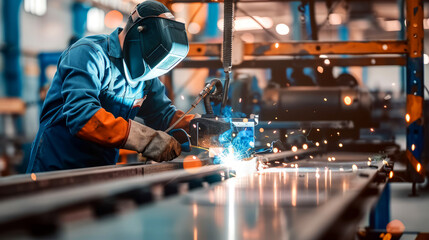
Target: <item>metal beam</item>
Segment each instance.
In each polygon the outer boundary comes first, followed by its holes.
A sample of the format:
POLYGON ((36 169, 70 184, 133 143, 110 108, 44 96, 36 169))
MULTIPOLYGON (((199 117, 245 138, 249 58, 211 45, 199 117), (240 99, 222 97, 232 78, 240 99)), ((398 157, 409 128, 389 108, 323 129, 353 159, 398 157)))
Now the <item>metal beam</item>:
POLYGON ((423 4, 422 0, 408 0, 406 4, 407 35, 408 49, 409 50, 407 58, 407 74, 406 89, 407 95, 406 110, 406 114, 405 118, 407 123, 407 158, 409 161, 414 177, 415 175, 414 182, 418 181, 419 177, 417 173, 424 175, 425 171, 423 168, 422 159, 422 154, 424 146, 423 112, 424 106, 424 90, 423 55, 423 40, 424 36, 423 25, 423 4))
MULTIPOLYGON (((274 68, 279 66, 288 67, 293 67, 298 66, 303 67, 326 66, 324 58, 311 59, 305 58, 294 59, 263 59, 247 60, 238 65, 233 66, 235 69, 244 68, 274 68)), ((337 58, 329 58, 329 66, 336 66, 346 67, 351 66, 390 66, 394 65, 399 66, 406 66, 406 57, 365 57, 343 58, 335 57, 337 58)), ((222 62, 218 59, 201 60, 187 59, 178 64, 175 68, 211 68, 213 69, 222 68, 222 62)))
MULTIPOLYGON (((408 45, 406 41, 381 41, 359 42, 290 42, 268 43, 244 43, 244 56, 265 56, 306 55, 339 54, 357 55, 374 54, 406 54, 410 46, 408 45)), ((187 57, 220 57, 222 44, 218 43, 192 43, 187 57)))

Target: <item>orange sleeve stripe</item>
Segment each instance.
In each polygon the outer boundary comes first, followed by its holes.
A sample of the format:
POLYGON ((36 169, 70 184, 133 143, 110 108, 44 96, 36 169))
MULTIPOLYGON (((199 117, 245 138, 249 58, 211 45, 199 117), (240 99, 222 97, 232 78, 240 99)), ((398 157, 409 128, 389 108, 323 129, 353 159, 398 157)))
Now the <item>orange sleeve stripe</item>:
POLYGON ((129 122, 122 118, 115 118, 114 115, 102 108, 97 111, 77 134, 78 137, 97 143, 103 146, 110 147, 119 147, 123 145, 127 138, 129 133, 129 122))
MULTIPOLYGON (((174 128, 175 129, 183 128, 186 132, 189 132, 189 124, 191 120, 196 116, 192 114, 188 114, 190 115, 186 115, 174 128)), ((184 112, 180 110, 177 110, 175 114, 170 122, 169 126, 170 126, 176 122, 180 117, 184 115, 184 112)))

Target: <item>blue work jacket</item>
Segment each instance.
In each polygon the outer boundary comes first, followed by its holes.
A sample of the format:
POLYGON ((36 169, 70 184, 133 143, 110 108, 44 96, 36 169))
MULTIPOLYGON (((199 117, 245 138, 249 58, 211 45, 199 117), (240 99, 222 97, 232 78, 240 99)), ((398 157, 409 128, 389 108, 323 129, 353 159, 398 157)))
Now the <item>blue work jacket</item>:
MULTIPOLYGON (((118 158, 119 146, 113 147, 76 136, 92 118, 92 123, 103 120, 93 119, 97 112, 104 111, 118 119, 122 118, 127 121, 138 116, 142 118, 147 126, 160 130, 166 129, 177 111, 165 94, 165 88, 158 78, 148 81, 134 82, 126 78, 122 53, 118 36, 122 29, 118 28, 111 35, 97 35, 83 38, 71 46, 62 53, 57 66, 57 70, 42 108, 40 119, 40 127, 32 147, 27 173, 115 164, 118 158)), ((106 136, 116 134, 104 129, 106 136)))

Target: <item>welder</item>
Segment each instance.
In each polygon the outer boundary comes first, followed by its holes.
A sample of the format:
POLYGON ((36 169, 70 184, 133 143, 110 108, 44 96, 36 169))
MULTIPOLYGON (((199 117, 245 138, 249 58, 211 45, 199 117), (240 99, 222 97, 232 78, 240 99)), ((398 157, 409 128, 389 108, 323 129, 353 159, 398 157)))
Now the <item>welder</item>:
MULTIPOLYGON (((184 24, 174 20, 174 17, 164 5, 156 1, 148 0, 137 5, 129 17, 125 29, 119 28, 109 35, 98 35, 82 38, 63 52, 59 60, 56 73, 42 108, 39 131, 33 143, 27 173, 66 169, 70 169, 115 164, 118 158, 119 148, 134 150, 151 160, 160 161, 170 160, 181 154, 180 144, 164 131, 185 113, 176 109, 166 95, 164 86, 158 77, 168 72, 187 55, 189 47, 184 24), (144 124, 133 120, 137 116, 143 120, 144 124)), ((186 129, 194 115, 187 115, 174 127, 186 129)))

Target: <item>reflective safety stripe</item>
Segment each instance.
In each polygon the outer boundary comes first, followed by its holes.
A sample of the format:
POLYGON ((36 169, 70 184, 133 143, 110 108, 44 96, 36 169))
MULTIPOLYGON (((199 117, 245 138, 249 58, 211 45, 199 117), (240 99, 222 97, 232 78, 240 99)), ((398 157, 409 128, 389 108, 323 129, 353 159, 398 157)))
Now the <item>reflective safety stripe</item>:
POLYGON ((129 123, 124 119, 120 117, 116 118, 115 119, 114 115, 102 108, 97 111, 77 134, 78 137, 97 143, 103 146, 110 147, 121 147, 126 140, 128 136, 129 130, 129 123))
POLYGON ((422 117, 423 102, 423 98, 420 96, 416 96, 408 93, 407 98, 406 112, 409 116, 409 122, 407 122, 407 125, 409 125, 417 120, 422 117))
MULTIPOLYGON (((186 132, 189 132, 189 125, 190 121, 196 116, 193 114, 188 114, 190 115, 186 115, 174 128, 175 129, 183 128, 186 132)), ((170 126, 176 122, 180 117, 184 115, 184 112, 180 110, 177 110, 173 116, 172 120, 170 122, 169 126, 170 126)))

